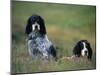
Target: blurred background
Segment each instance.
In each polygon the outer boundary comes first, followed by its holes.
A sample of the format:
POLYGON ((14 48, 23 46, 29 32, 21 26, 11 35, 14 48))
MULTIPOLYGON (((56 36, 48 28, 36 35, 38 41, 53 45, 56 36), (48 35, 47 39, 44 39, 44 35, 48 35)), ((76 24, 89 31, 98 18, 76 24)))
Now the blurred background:
POLYGON ((76 70, 95 69, 96 67, 96 6, 80 5, 62 4, 40 3, 32 2, 16 1, 12 1, 11 8, 11 17, 12 25, 11 23, 12 33, 12 47, 11 54, 12 52, 11 59, 12 63, 10 64, 12 65, 11 68, 13 73, 23 73, 38 72, 57 71, 63 71, 76 70), (32 58, 29 55, 27 49, 26 42, 26 38, 25 29, 27 22, 28 18, 33 14, 37 14, 43 17, 45 21, 45 24, 47 32, 48 37, 52 42, 57 49, 57 55, 59 59, 65 56, 72 56, 72 52, 73 48, 78 41, 84 39, 85 39, 89 41, 93 50, 93 57, 91 62, 83 58, 78 61, 72 60, 63 60, 59 61, 55 64, 54 62, 50 62, 47 64, 40 64, 42 63, 38 61, 34 62, 32 58))

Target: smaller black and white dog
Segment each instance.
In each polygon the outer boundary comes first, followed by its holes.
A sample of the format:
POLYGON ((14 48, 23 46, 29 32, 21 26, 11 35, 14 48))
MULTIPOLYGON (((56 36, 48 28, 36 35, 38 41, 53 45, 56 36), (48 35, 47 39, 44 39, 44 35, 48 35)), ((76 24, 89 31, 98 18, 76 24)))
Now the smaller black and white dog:
POLYGON ((92 49, 89 42, 86 40, 80 40, 75 46, 73 50, 73 53, 75 57, 86 56, 90 61, 92 57, 92 49))
POLYGON ((46 32, 45 24, 43 18, 41 16, 37 15, 31 15, 33 16, 29 17, 27 24, 26 29, 25 31, 28 36, 27 37, 27 44, 29 53, 32 57, 33 59, 38 58, 36 57, 42 58, 45 59, 43 58, 47 59, 51 57, 52 57, 56 60, 57 60, 56 51, 53 45, 49 39, 48 38, 46 32))

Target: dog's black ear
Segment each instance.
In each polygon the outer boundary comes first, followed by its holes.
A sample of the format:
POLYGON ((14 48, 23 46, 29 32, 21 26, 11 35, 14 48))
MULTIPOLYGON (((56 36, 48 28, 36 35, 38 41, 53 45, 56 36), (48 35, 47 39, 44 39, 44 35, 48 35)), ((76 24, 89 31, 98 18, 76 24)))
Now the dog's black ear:
POLYGON ((26 26, 25 32, 27 35, 31 33, 29 32, 32 32, 32 28, 31 23, 29 18, 26 26))
POLYGON ((79 57, 80 57, 81 53, 81 49, 82 49, 81 45, 81 41, 77 42, 77 43, 73 49, 73 54, 79 57))
POLYGON ((89 52, 88 56, 88 60, 89 58, 91 61, 92 57, 92 53, 93 55, 92 49, 90 45, 90 44, 89 42, 87 47, 89 51, 88 54, 89 52))
POLYGON ((40 16, 39 17, 38 21, 40 25, 40 33, 42 34, 46 34, 46 31, 44 19, 40 16))

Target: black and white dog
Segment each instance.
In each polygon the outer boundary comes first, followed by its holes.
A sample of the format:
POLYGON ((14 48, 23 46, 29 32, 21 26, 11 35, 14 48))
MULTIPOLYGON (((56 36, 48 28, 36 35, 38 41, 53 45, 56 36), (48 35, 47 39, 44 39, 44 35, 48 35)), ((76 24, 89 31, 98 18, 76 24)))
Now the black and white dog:
POLYGON ((82 40, 78 42, 75 46, 73 50, 73 53, 75 57, 86 56, 90 61, 92 57, 92 49, 89 42, 86 40, 82 40))
POLYGON ((33 16, 29 17, 27 24, 26 29, 25 31, 28 36, 27 39, 27 44, 29 53, 34 59, 38 57, 39 55, 40 58, 44 58, 49 59, 47 58, 53 57, 56 61, 57 59, 56 51, 52 43, 50 42, 52 41, 49 41, 48 37, 47 37, 45 25, 44 21, 42 17, 38 15, 31 15, 33 16))

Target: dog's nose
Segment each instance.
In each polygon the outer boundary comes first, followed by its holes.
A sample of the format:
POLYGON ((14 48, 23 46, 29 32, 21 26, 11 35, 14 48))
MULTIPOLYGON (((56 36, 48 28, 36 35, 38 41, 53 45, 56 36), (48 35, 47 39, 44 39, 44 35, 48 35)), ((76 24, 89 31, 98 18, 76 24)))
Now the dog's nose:
POLYGON ((35 29, 38 30, 38 26, 35 26, 35 29))
POLYGON ((87 54, 87 51, 85 51, 85 54, 87 54))

